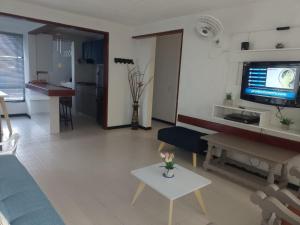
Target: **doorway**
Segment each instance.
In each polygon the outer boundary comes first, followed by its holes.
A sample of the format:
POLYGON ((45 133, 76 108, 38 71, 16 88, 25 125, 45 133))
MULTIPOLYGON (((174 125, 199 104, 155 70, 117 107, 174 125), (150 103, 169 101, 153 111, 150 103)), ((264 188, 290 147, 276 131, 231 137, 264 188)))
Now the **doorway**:
POLYGON ((148 106, 142 108, 143 114, 151 114, 147 117, 147 121, 142 120, 142 126, 149 128, 151 127, 151 120, 155 120, 169 124, 176 125, 177 116, 180 75, 182 51, 183 34, 183 30, 175 30, 159 33, 149 34, 132 37, 139 40, 135 46, 138 50, 136 52, 137 59, 140 65, 141 61, 145 61, 144 58, 151 58, 153 55, 154 61, 154 71, 149 76, 154 76, 153 87, 150 84, 145 95, 151 95, 151 97, 144 98, 147 102, 142 104, 148 106), (150 40, 153 40, 153 37, 155 42, 149 45, 150 40), (148 45, 148 48, 144 47, 148 45), (154 51, 154 56, 152 53, 154 51))
POLYGON ((182 33, 177 33, 173 34, 169 34, 158 36, 156 39, 156 46, 155 69, 154 81, 153 100, 152 119, 172 124, 176 124, 178 89, 180 69, 181 53, 182 37, 182 33))
MULTIPOLYGON (((109 59, 108 55, 109 43, 109 33, 107 32, 80 27, 63 24, 50 21, 42 20, 5 13, 0 13, 2 17, 12 18, 16 21, 20 21, 21 24, 27 21, 39 25, 26 33, 26 37, 28 36, 29 44, 31 40, 31 36, 41 36, 36 40, 36 45, 40 44, 42 53, 44 53, 39 55, 45 56, 44 51, 49 49, 53 53, 49 59, 50 60, 41 60, 41 57, 36 57, 36 59, 29 67, 27 82, 37 79, 44 78, 60 86, 63 80, 68 87, 76 89, 76 79, 74 76, 74 69, 81 67, 79 66, 88 68, 91 72, 93 78, 92 82, 94 86, 93 91, 93 109, 90 110, 95 112, 95 122, 105 129, 109 126, 107 125, 108 119, 108 65, 109 59), (56 66, 51 72, 56 74, 64 72, 66 74, 65 78, 61 79, 62 76, 56 79, 52 76, 47 75, 46 70, 40 68, 45 66, 39 61, 50 62, 56 66), (77 48, 81 48, 76 56, 76 43, 79 43, 78 39, 82 39, 85 43, 81 43, 77 48), (59 61, 55 64, 56 54, 64 60, 64 62, 59 61), (50 44, 45 45, 46 41, 50 44), (35 70, 31 70, 33 66, 35 70)), ((76 107, 76 100, 73 99, 73 107, 76 107)), ((34 53, 40 51, 32 49, 34 53)), ((82 74, 83 75, 87 73, 85 69, 82 74)), ((41 106, 37 108, 46 108, 41 106)), ((91 102, 91 98, 89 98, 89 102, 91 102)))

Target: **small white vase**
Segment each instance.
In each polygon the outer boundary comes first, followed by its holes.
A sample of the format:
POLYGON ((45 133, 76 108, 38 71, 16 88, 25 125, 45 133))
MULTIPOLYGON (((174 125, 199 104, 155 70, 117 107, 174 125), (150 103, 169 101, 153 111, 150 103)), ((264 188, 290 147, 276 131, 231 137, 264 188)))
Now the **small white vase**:
POLYGON ((174 176, 174 169, 166 169, 165 167, 163 175, 165 178, 173 178, 174 176))

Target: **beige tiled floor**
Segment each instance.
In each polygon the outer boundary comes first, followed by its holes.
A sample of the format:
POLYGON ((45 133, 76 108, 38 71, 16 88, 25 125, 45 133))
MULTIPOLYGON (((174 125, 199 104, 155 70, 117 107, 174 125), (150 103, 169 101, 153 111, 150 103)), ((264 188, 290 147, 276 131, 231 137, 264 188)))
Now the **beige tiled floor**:
MULTIPOLYGON (((138 183, 136 179, 129 174, 131 170, 155 163, 160 161, 157 151, 158 143, 156 139, 157 130, 164 125, 155 122, 153 131, 133 131, 127 128, 105 131, 95 125, 93 121, 82 117, 75 125, 75 130, 52 136, 47 134, 40 122, 24 118, 12 118, 12 123, 15 131, 20 133, 22 137, 18 151, 18 157, 34 177, 62 217, 67 225, 167 225, 168 201, 151 189, 146 189, 137 201, 135 207, 130 207, 130 201, 138 183)), ((175 201, 174 218, 174 225, 206 225, 208 220, 212 221, 217 225, 259 225, 260 217, 259 210, 249 202, 249 197, 252 191, 212 173, 203 171, 200 167, 195 171, 212 180, 212 184, 203 190, 203 194, 208 210, 208 215, 204 216, 198 206, 192 194, 175 201)), ((176 162, 191 169, 191 154, 176 150, 176 162)))

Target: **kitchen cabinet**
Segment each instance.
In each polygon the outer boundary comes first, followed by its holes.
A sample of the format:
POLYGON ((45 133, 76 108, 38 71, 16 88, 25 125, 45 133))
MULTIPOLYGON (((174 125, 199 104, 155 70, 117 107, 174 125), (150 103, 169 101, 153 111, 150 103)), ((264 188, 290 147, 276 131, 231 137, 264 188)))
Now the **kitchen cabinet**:
POLYGON ((82 46, 82 58, 88 62, 90 63, 97 64, 103 64, 104 59, 103 52, 103 40, 95 40, 91 41, 88 41, 83 43, 82 46))

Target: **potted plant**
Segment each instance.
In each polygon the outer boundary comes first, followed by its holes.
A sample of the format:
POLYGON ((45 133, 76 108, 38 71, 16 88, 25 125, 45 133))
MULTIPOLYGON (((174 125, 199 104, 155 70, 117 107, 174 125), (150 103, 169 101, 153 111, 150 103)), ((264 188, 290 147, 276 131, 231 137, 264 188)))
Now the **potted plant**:
POLYGON ((291 129, 290 128, 290 125, 294 124, 293 120, 290 119, 286 117, 282 117, 280 120, 281 125, 282 129, 287 130, 291 129))
POLYGON ((161 166, 165 169, 163 173, 163 176, 167 178, 171 178, 174 177, 174 172, 175 164, 173 160, 175 156, 173 155, 175 154, 171 153, 165 152, 167 153, 161 153, 161 157, 164 162, 164 166, 161 166))
POLYGON ((227 93, 226 93, 225 97, 224 104, 228 106, 232 106, 233 104, 232 94, 233 93, 229 92, 227 93))
POLYGON ((130 88, 132 98, 133 102, 133 110, 132 115, 131 128, 136 131, 139 127, 138 115, 139 103, 141 97, 146 88, 150 83, 153 79, 153 76, 151 77, 146 81, 144 81, 144 78, 147 71, 148 65, 151 63, 148 63, 144 71, 142 73, 139 68, 139 67, 136 66, 132 68, 129 67, 129 65, 127 66, 128 72, 128 80, 130 88))

